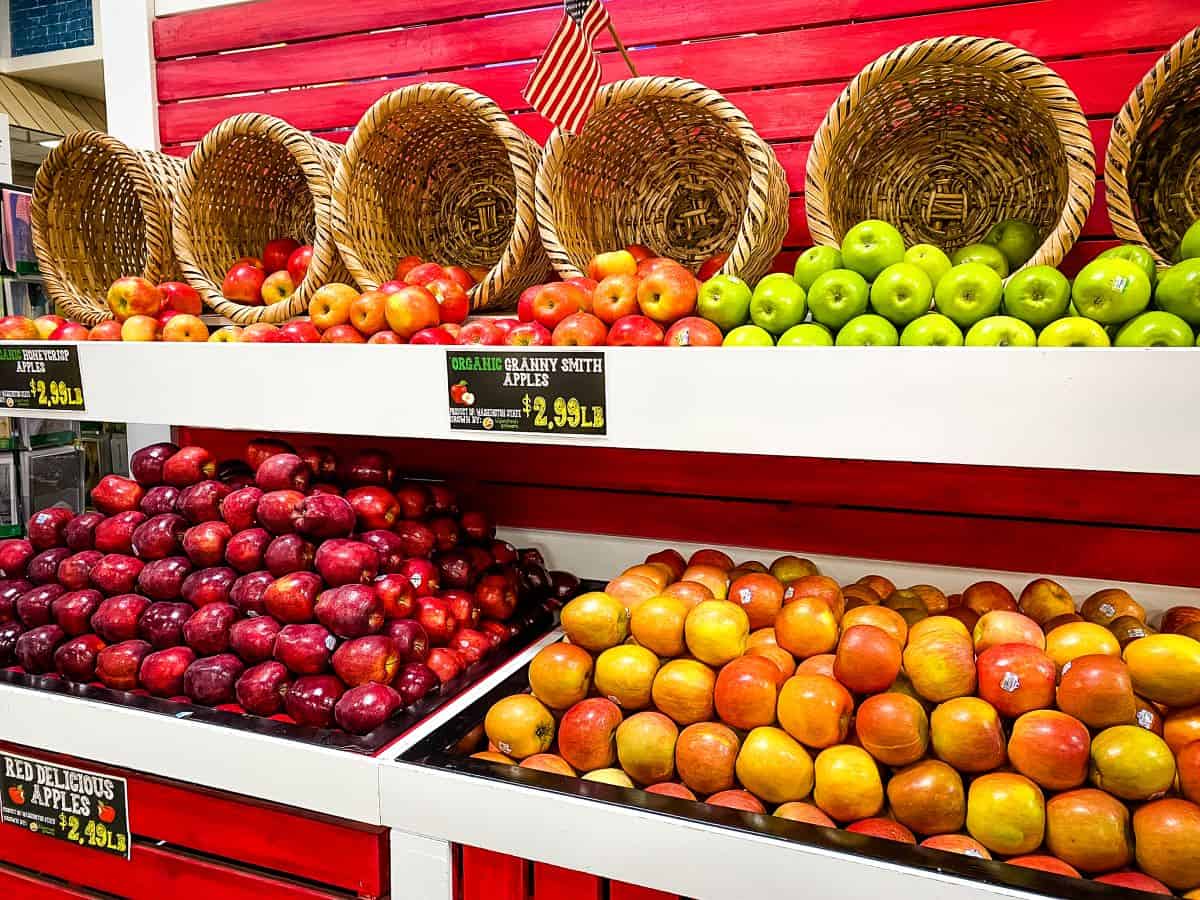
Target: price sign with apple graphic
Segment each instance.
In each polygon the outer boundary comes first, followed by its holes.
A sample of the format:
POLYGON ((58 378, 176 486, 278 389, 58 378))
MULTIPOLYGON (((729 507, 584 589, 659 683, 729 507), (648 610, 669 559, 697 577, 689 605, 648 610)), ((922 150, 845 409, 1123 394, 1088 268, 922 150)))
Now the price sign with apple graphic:
POLYGON ((33 833, 62 840, 129 859, 131 850, 126 779, 7 753, 0 753, 0 821, 23 828, 33 833))
POLYGON ((0 347, 0 409, 70 410, 83 411, 85 407, 77 347, 70 345, 47 347, 32 345, 13 345, 0 347))
POLYGON ((509 352, 481 350, 448 350, 447 355, 448 401, 450 429, 539 434, 602 436, 607 434, 605 364, 604 353, 594 351, 545 351, 509 352))

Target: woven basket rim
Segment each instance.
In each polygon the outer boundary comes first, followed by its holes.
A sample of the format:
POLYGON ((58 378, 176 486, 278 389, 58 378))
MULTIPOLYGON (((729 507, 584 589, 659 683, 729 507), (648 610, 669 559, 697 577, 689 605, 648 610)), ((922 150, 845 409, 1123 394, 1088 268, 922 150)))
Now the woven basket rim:
POLYGON ((329 183, 331 172, 313 142, 321 139, 300 130, 278 117, 260 113, 243 113, 229 117, 210 130, 193 149, 188 157, 175 199, 172 232, 175 251, 186 281, 200 293, 206 304, 216 312, 234 319, 273 322, 283 321, 305 311, 313 293, 325 283, 325 274, 338 254, 331 238, 319 224, 329 220, 330 200, 329 183), (249 306, 224 298, 219 287, 196 264, 192 243, 190 201, 204 166, 219 155, 233 139, 246 136, 257 137, 270 136, 273 131, 282 136, 284 146, 301 171, 312 197, 316 224, 312 261, 305 277, 289 298, 264 306, 249 306))
POLYGON ((806 165, 805 190, 805 209, 813 244, 839 246, 841 239, 830 222, 823 169, 836 136, 853 114, 856 96, 903 73, 966 59, 977 68, 991 70, 1022 80, 1024 89, 1040 99, 1059 136, 1067 166, 1067 196, 1054 226, 1030 259, 1008 276, 1025 267, 1059 264, 1080 235, 1095 195, 1095 154, 1087 122, 1077 97, 1065 80, 1031 52, 1001 39, 966 35, 953 35, 923 39, 899 46, 869 63, 853 78, 830 107, 815 134, 806 165))
MULTIPOLYGON (((759 192, 768 204, 772 179, 781 179, 786 186, 786 177, 771 147, 757 132, 744 112, 720 92, 690 78, 674 76, 636 76, 600 86, 587 123, 598 113, 624 101, 658 97, 680 101, 701 99, 707 112, 711 113, 740 141, 749 169, 748 192, 759 192)), ((536 215, 542 241, 556 270, 562 278, 580 277, 585 274, 575 263, 559 238, 552 198, 562 159, 572 145, 587 135, 588 127, 586 123, 582 132, 573 134, 557 126, 547 140, 536 177, 536 215)), ((747 271, 755 235, 751 207, 746 205, 729 257, 719 270, 719 275, 747 271)), ((785 220, 776 243, 772 234, 767 239, 775 244, 770 255, 777 255, 787 226, 785 220)))
POLYGON ((1173 263, 1148 242, 1134 213, 1128 182, 1128 166, 1132 158, 1133 149, 1142 128, 1145 110, 1156 94, 1166 88, 1174 72, 1200 53, 1200 25, 1178 39, 1166 52, 1161 55, 1133 89, 1113 122, 1106 155, 1104 175, 1108 213, 1115 235, 1123 241, 1140 245, 1150 252, 1159 270, 1169 268, 1173 263))

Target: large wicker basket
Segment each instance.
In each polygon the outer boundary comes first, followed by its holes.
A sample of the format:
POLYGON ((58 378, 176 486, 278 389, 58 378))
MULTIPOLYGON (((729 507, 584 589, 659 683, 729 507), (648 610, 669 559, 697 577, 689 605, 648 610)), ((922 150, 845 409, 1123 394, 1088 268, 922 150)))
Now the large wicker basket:
POLYGON ((1185 231, 1200 217, 1200 27, 1183 37, 1163 55, 1133 91, 1114 122, 1108 148, 1105 171, 1108 210, 1115 234, 1126 241, 1146 245, 1160 266, 1170 266, 1185 231))
POLYGON ((135 151, 117 139, 98 131, 74 132, 48 154, 37 173, 31 207, 33 242, 47 292, 60 314, 90 325, 111 316, 105 297, 111 283, 122 276, 139 275, 156 283, 179 277, 171 242, 171 201, 184 167, 183 161, 154 151, 135 151))
POLYGON ((838 245, 848 229, 862 219, 883 219, 897 226, 909 243, 931 243, 949 252, 983 239, 994 224, 1007 219, 1022 219, 1035 227, 1042 243, 1026 265, 1059 264, 1079 236, 1094 197, 1095 158, 1089 130, 1077 98, 1062 79, 1031 54, 1000 40, 954 36, 925 40, 903 46, 871 62, 851 82, 828 111, 814 139, 806 170, 805 204, 814 243, 838 245))
POLYGON ((559 129, 549 137, 537 176, 537 215, 543 243, 555 268, 565 278, 580 275, 593 255, 639 242, 694 269, 714 254, 730 253, 721 271, 753 280, 767 272, 786 234, 788 189, 785 174, 770 147, 757 134, 743 113, 717 92, 684 78, 639 77, 602 86, 584 129, 576 136, 559 129))
POLYGON ((272 116, 249 113, 228 118, 213 128, 190 153, 175 201, 173 227, 174 248, 185 278, 214 310, 240 324, 281 322, 305 311, 315 290, 332 281, 347 280, 329 226, 332 175, 341 152, 340 146, 311 136, 272 116), (265 306, 251 306, 223 298, 220 287, 227 269, 241 256, 258 256, 268 240, 287 237, 314 246, 309 271, 290 298, 265 306))
POLYGON ((332 210, 332 231, 346 266, 361 288, 372 289, 392 278, 398 261, 409 254, 443 264, 486 268, 489 272, 469 291, 473 310, 513 305, 523 289, 543 279, 550 268, 537 236, 533 198, 533 175, 539 155, 538 146, 514 124, 491 99, 457 84, 431 82, 413 85, 387 94, 368 109, 351 135, 335 175, 332 210))

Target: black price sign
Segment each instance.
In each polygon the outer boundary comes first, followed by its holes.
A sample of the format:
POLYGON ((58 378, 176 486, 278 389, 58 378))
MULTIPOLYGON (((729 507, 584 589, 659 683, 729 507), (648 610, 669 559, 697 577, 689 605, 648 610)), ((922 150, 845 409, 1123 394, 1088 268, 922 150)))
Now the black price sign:
POLYGON ((0 821, 23 828, 33 833, 67 841, 129 859, 131 846, 126 779, 0 752, 0 821))
POLYGON ((85 409, 77 347, 67 344, 59 346, 0 344, 0 404, 9 409, 64 410, 81 411, 85 409))
POLYGON ((450 426, 452 430, 468 430, 597 436, 606 434, 605 358, 603 353, 592 351, 536 351, 505 353, 481 350, 448 350, 447 357, 450 426))

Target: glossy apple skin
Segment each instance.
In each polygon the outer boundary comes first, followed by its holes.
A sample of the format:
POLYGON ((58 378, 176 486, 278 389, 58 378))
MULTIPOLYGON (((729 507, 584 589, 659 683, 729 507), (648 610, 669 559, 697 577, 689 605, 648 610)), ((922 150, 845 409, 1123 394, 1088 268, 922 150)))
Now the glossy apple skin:
POLYGON ((14 620, 0 624, 0 666, 6 667, 15 664, 15 648, 17 640, 24 630, 23 626, 14 620))
POLYGON ((297 516, 294 523, 295 530, 302 535, 317 540, 346 537, 353 531, 356 519, 354 509, 348 500, 341 496, 325 493, 316 493, 308 496, 297 508, 297 516))
MULTIPOLYGON (((121 512, 138 509, 146 489, 140 484, 132 479, 117 475, 110 474, 103 477, 92 491, 90 496, 97 510, 107 515, 114 515, 121 512)), ((64 508, 58 508, 57 517, 65 524, 72 516, 71 511, 64 508)), ((31 539, 37 548, 38 541, 30 531, 31 539)), ((41 511, 35 517, 48 511, 41 511)))
POLYGON ((138 575, 137 590, 151 599, 160 601, 173 600, 181 596, 183 583, 192 570, 191 562, 185 557, 178 555, 148 562, 138 575))
POLYGON ((35 585, 52 583, 56 580, 58 568, 62 561, 71 555, 71 551, 65 547, 57 547, 41 551, 30 559, 25 570, 25 577, 35 585))
POLYGON ((195 571, 186 577, 181 588, 181 595, 184 600, 197 607, 213 603, 229 602, 232 586, 238 577, 235 571, 227 567, 216 566, 195 571))
POLYGON ((372 485, 386 487, 391 484, 395 476, 395 471, 389 455, 382 450, 366 449, 355 453, 346 461, 341 471, 341 478, 348 488, 372 485))
POLYGON ((284 626, 276 636, 274 651, 274 658, 288 667, 289 670, 298 675, 308 675, 321 673, 328 669, 330 659, 337 642, 333 635, 323 626, 318 624, 291 624, 284 626))
POLYGON ((189 666, 184 675, 183 685, 186 695, 198 703, 210 706, 232 703, 236 700, 235 686, 245 667, 241 660, 230 652, 197 660, 189 666))
POLYGON ((382 629, 385 620, 383 604, 372 585, 348 584, 321 592, 314 609, 318 621, 339 638, 352 639, 376 633, 382 629))
POLYGON ((240 577, 232 585, 230 591, 230 601, 241 610, 243 614, 250 617, 267 615, 264 599, 265 592, 275 580, 274 576, 266 570, 260 570, 240 577))
POLYGON ((405 560, 398 573, 408 579, 417 597, 432 596, 440 589, 440 573, 437 567, 429 560, 417 558, 410 558, 405 560))
POLYGON ((108 645, 96 634, 84 634, 68 639, 57 647, 54 655, 55 669, 68 680, 85 683, 95 680, 96 666, 99 653, 108 645))
POLYGON ((149 489, 144 496, 139 508, 148 516, 154 516, 164 514, 172 514, 176 512, 178 498, 181 492, 179 488, 168 485, 159 485, 149 489))
POLYGON ((221 519, 221 508, 223 500, 233 491, 230 486, 219 480, 209 479, 182 489, 177 500, 177 508, 193 525, 221 519))
POLYGON ((91 632, 90 618, 98 608, 104 596, 94 589, 83 589, 68 592, 61 595, 52 603, 52 614, 56 624, 60 626, 68 636, 78 636, 91 632))
POLYGON ((294 490, 279 490, 264 493, 256 507, 256 516, 259 523, 276 535, 291 533, 295 531, 294 521, 298 515, 297 511, 305 499, 303 494, 294 490))
POLYGON ((436 674, 439 680, 443 684, 459 676, 466 666, 465 660, 455 651, 445 647, 436 647, 431 650, 425 664, 436 674))
POLYGON ((474 511, 467 511, 461 515, 460 524, 462 531, 470 540, 478 542, 491 541, 495 536, 495 525, 485 513, 474 511))
POLYGON ((428 634, 423 626, 414 619, 389 620, 384 626, 383 633, 392 639, 403 661, 408 662, 422 662, 427 658, 430 647, 430 642, 428 634))
POLYGON ((28 563, 32 560, 35 553, 32 543, 24 539, 7 539, 0 542, 0 575, 6 578, 21 578, 25 576, 28 563))
POLYGON ((518 599, 515 587, 507 576, 500 574, 489 574, 480 579, 475 591, 476 601, 485 616, 501 620, 509 619, 515 610, 518 599))
POLYGON ((225 547, 225 562, 239 574, 244 574, 261 569, 265 563, 265 553, 272 540, 271 535, 263 528, 253 528, 234 534, 225 547))
POLYGON ((162 479, 164 483, 181 488, 212 477, 216 470, 216 461, 207 449, 195 446, 185 446, 164 461, 162 469, 162 479))
POLYGON ((23 632, 16 640, 15 656, 18 663, 28 674, 39 674, 54 671, 54 654, 57 648, 67 637, 65 633, 59 626, 52 624, 45 624, 23 632))
POLYGON ((230 649, 249 665, 262 662, 273 658, 276 637, 281 629, 280 624, 269 616, 258 616, 234 622, 230 629, 229 638, 230 649))
POLYGON ((143 521, 136 527, 131 536, 131 550, 140 559, 147 562, 176 555, 181 552, 183 536, 188 527, 187 520, 178 514, 168 513, 153 516, 143 521))
POLYGON ((440 682, 435 672, 422 662, 414 661, 403 664, 392 684, 400 694, 405 706, 410 706, 418 702, 439 686, 440 682))
POLYGON ((66 546, 76 553, 87 550, 94 549, 94 532, 97 525, 105 518, 104 514, 97 512, 85 512, 74 517, 68 522, 64 532, 66 546))
POLYGON ((339 679, 331 675, 309 675, 295 679, 285 696, 285 711, 297 724, 320 728, 328 728, 333 722, 334 707, 346 689, 339 679))
POLYGON ((220 602, 205 605, 196 610, 185 623, 183 630, 184 641, 202 657, 225 652, 229 648, 230 630, 239 615, 238 609, 229 603, 220 602))
POLYGON ((432 553, 435 543, 435 536, 432 530, 425 522, 415 521, 403 521, 395 526, 394 531, 400 539, 405 553, 407 557, 426 558, 432 553))
POLYGON ((58 566, 57 575, 58 583, 68 590, 80 590, 90 585, 90 572, 97 562, 105 555, 98 550, 83 550, 75 553, 63 560, 58 566))
POLYGON ((377 529, 364 532, 359 535, 359 540, 371 547, 376 551, 379 561, 379 571, 384 574, 398 572, 404 560, 408 555, 404 549, 404 545, 400 537, 390 530, 377 529))
POLYGON ((334 706, 335 720, 340 727, 353 734, 367 734, 386 722, 404 704, 401 695, 390 686, 376 683, 367 683, 350 689, 344 693, 334 706))
POLYGON ((138 637, 147 642, 157 651, 180 645, 184 642, 184 625, 195 612, 194 608, 189 604, 180 602, 159 601, 149 605, 139 619, 137 625, 138 637))
POLYGON ((128 593, 110 597, 101 602, 90 622, 94 631, 111 644, 132 640, 138 637, 138 621, 151 602, 138 594, 128 593))
POLYGON ((284 665, 274 660, 268 660, 246 669, 235 686, 237 702, 251 715, 270 716, 278 713, 283 709, 284 697, 290 684, 290 674, 284 665))
POLYGON ((385 619, 397 619, 408 618, 413 614, 415 607, 415 596, 411 585, 408 580, 398 573, 390 573, 378 576, 373 584, 373 588, 382 605, 385 619))
POLYGON ((139 682, 152 695, 162 697, 174 697, 184 694, 184 677, 187 670, 196 660, 196 655, 190 647, 175 646, 147 654, 142 660, 139 670, 139 682))
POLYGON ((432 644, 437 645, 444 645, 450 638, 458 627, 458 623, 451 610, 449 602, 441 597, 426 596, 417 598, 416 621, 422 625, 427 633, 432 644))
POLYGON ((232 531, 227 523, 220 521, 208 521, 191 527, 184 534, 182 542, 183 550, 193 564, 200 568, 210 567, 219 565, 224 561, 226 547, 232 537, 232 531))
POLYGON ((220 505, 220 515, 235 533, 249 529, 258 524, 256 512, 258 504, 263 495, 263 491, 256 486, 251 485, 236 489, 222 499, 220 505))
POLYGON ((117 690, 130 691, 136 688, 140 664, 145 655, 152 652, 152 647, 147 642, 140 640, 129 640, 106 647, 98 653, 96 667, 96 675, 105 686, 117 690))
POLYGON ((15 606, 17 598, 34 587, 31 583, 23 579, 2 579, 0 583, 0 623, 12 621, 17 618, 15 606))
POLYGON ((267 612, 281 622, 288 624, 298 624, 314 621, 316 600, 322 588, 321 578, 313 572, 294 572, 276 579, 266 590, 263 596, 263 602, 267 612))
POLYGON ((284 452, 267 457, 257 468, 255 475, 255 484, 265 492, 280 490, 293 490, 305 492, 311 483, 312 471, 308 464, 296 453, 284 452))
POLYGON ((377 576, 379 563, 378 555, 374 549, 363 542, 345 539, 332 539, 324 542, 318 547, 314 562, 317 571, 330 587, 356 583, 369 584, 377 576))
POLYGON ((146 520, 146 515, 139 510, 133 510, 119 513, 109 517, 97 525, 94 534, 95 548, 104 553, 114 553, 133 554, 132 539, 133 532, 146 520))
POLYGON ((58 584, 47 584, 33 587, 16 598, 14 606, 17 618, 29 629, 52 623, 52 604, 66 592, 65 588, 58 584))
POLYGON ((286 534, 275 537, 267 547, 264 558, 265 567, 277 578, 293 572, 312 570, 316 551, 315 546, 298 534, 286 534))
POLYGON ((179 450, 178 446, 169 442, 162 442, 145 446, 137 450, 130 458, 130 474, 143 486, 149 488, 161 483, 164 462, 179 450))

